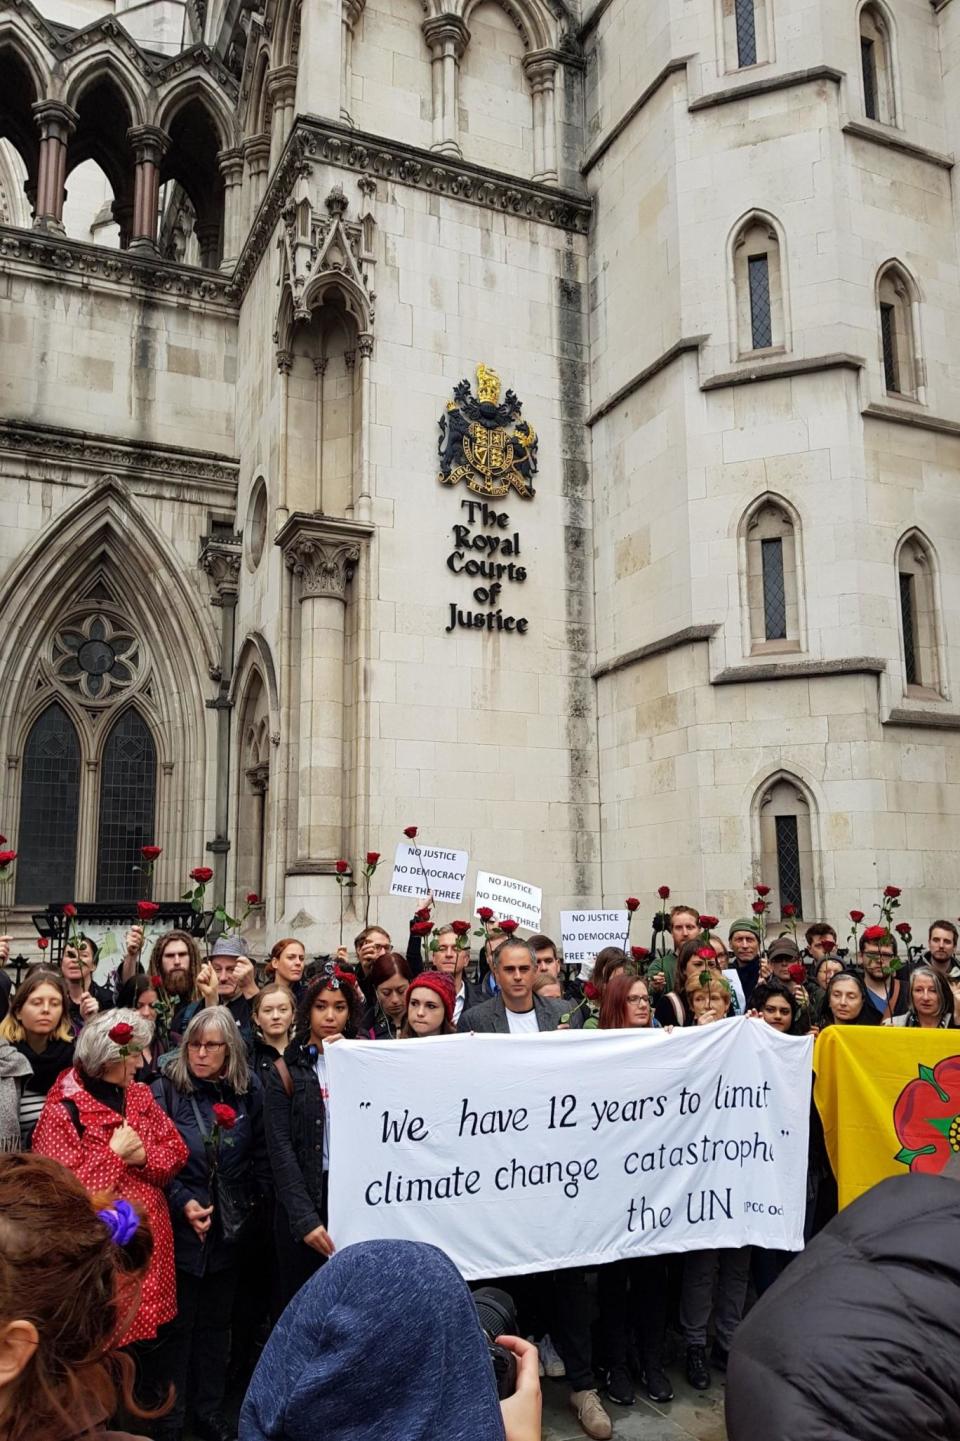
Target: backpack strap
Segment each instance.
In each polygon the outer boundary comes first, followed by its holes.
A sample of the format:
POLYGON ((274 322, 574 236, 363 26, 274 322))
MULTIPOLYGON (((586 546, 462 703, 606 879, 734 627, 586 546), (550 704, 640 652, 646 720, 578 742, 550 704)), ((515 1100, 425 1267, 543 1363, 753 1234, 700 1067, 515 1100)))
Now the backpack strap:
POLYGON ((292 1099, 294 1092, 293 1082, 288 1068, 284 1059, 280 1058, 274 1062, 274 1068, 279 1076, 285 1093, 288 1099, 292 1099))

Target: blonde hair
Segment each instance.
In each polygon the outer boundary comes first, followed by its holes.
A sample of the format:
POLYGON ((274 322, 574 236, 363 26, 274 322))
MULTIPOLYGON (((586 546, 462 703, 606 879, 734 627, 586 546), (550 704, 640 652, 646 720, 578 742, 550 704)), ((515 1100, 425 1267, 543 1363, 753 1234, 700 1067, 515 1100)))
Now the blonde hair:
POLYGON ((60 1022, 50 1038, 67 1041, 74 1039, 69 1016, 69 995, 64 979, 60 973, 44 967, 35 967, 10 999, 8 1015, 0 1022, 0 1038, 16 1044, 26 1040, 26 1032, 19 1019, 19 1013, 29 996, 44 983, 51 986, 60 994, 62 1005, 60 1022))

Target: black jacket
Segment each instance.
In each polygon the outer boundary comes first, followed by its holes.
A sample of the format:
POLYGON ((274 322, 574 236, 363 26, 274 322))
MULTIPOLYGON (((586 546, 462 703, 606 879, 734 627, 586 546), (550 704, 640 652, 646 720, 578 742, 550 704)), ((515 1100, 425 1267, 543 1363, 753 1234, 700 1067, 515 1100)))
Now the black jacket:
POLYGON ((268 1077, 274 1069, 275 1063, 281 1053, 265 1042, 259 1034, 255 1032, 251 1043, 247 1045, 248 1059, 251 1069, 258 1078, 264 1091, 264 1103, 268 1077))
POLYGON ((299 1241, 321 1224, 326 1224, 325 1181, 323 1167, 323 1143, 325 1124, 325 1110, 313 1059, 308 1053, 307 1044, 294 1041, 287 1048, 283 1056, 293 1087, 293 1096, 288 1097, 275 1066, 268 1076, 265 1099, 265 1116, 268 1153, 278 1204, 286 1215, 293 1238, 299 1241))
POLYGON ((846 1208, 814 1240, 748 1314, 734 1337, 727 1370, 726 1421, 729 1441, 851 1441, 956 1441, 960 1430, 960 1254, 960 1182, 944 1176, 915 1174, 886 1179, 846 1208))
MULTIPOLYGON (((238 1260, 238 1246, 223 1241, 215 1209, 207 1236, 202 1242, 184 1216, 184 1206, 192 1199, 207 1207, 210 1203, 210 1164, 189 1095, 180 1094, 167 1077, 159 1077, 150 1088, 159 1106, 170 1116, 189 1150, 188 1161, 166 1188, 174 1236, 176 1267, 190 1274, 200 1275, 225 1269, 238 1260)), ((196 1080, 194 1094, 206 1134, 213 1135, 213 1104, 223 1102, 237 1111, 237 1125, 220 1137, 218 1169, 223 1180, 252 1180, 265 1196, 273 1184, 266 1152, 263 1118, 263 1092, 258 1078, 252 1077, 249 1091, 241 1096, 222 1083, 196 1080)))

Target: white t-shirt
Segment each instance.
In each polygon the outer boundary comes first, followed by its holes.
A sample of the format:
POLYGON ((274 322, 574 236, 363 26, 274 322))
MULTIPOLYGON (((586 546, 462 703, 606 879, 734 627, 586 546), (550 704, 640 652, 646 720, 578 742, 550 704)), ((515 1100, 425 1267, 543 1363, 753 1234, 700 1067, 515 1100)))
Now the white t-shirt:
POLYGON ((535 1008, 531 1008, 528 1012, 516 1013, 506 1008, 506 1014, 510 1034, 521 1034, 538 1033, 539 1027, 535 1008))
POLYGON ((315 1066, 317 1076, 323 1101, 325 1114, 322 1161, 323 1171, 329 1171, 329 1146, 330 1124, 329 1091, 327 1073, 326 1057, 323 1052, 318 1050, 315 1066))
POLYGON ((465 985, 456 993, 453 1017, 453 1023, 455 1027, 458 1023, 464 1008, 466 992, 465 985))

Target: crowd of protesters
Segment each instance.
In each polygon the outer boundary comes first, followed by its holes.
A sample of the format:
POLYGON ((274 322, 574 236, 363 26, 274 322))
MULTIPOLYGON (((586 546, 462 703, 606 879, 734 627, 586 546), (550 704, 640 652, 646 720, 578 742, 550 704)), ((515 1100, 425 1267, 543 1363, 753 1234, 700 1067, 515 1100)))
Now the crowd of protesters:
MULTIPOLYGON (((567 973, 554 940, 542 933, 521 940, 514 924, 485 921, 480 957, 471 956, 467 922, 435 927, 427 904, 415 913, 403 952, 382 927, 369 925, 356 937, 354 953, 309 959, 300 941, 282 937, 259 966, 238 935, 220 936, 205 956, 196 937, 178 929, 160 935, 144 963, 142 929, 131 927, 119 967, 97 984, 97 944, 79 936, 64 948, 60 968, 35 965, 17 987, 0 986, 0 1151, 51 1158, 76 1179, 64 1184, 64 1206, 79 1205, 78 1188, 125 1203, 150 1237, 135 1300, 105 1309, 97 1336, 111 1330, 125 1360, 115 1386, 94 1369, 106 1408, 125 1405, 156 1441, 234 1439, 226 1398, 249 1378, 264 1341, 288 1304, 335 1252, 326 1214, 331 1140, 327 1048, 343 1036, 390 1042, 469 1032, 525 1034, 568 1028, 670 1028, 717 1024, 738 1011, 793 1036, 843 1024, 953 1028, 960 1012, 957 926, 943 919, 930 926, 927 947, 900 956, 905 926, 868 926, 845 951, 829 923, 768 939, 763 915, 736 919, 723 938, 714 919, 685 904, 660 913, 660 949, 607 946, 576 976, 567 973)), ((616 1261, 589 1273, 583 1267, 509 1279, 522 1333, 537 1343, 542 1374, 567 1380, 572 1407, 588 1437, 610 1437, 614 1425, 605 1404, 634 1405, 636 1380, 656 1403, 673 1399, 667 1343, 671 1322, 680 1338, 687 1381, 702 1391, 723 1368, 750 1291, 765 1292, 788 1265, 791 1256, 745 1248, 616 1261)), ((836 1194, 817 1124, 812 1125, 806 1235, 811 1237, 836 1210, 836 1194)), ((70 1406, 43 1435, 70 1438, 70 1406)), ((99 1355, 97 1337, 84 1331, 75 1344, 99 1355)), ((99 1256, 102 1236, 86 1248, 99 1256)))

